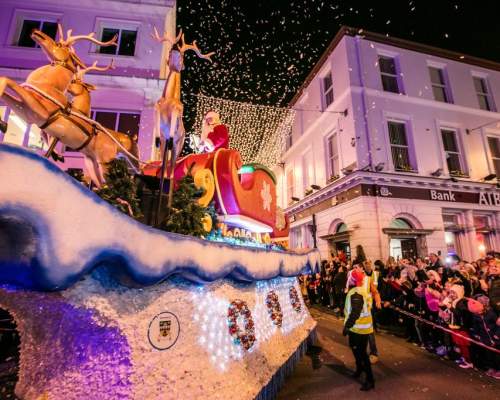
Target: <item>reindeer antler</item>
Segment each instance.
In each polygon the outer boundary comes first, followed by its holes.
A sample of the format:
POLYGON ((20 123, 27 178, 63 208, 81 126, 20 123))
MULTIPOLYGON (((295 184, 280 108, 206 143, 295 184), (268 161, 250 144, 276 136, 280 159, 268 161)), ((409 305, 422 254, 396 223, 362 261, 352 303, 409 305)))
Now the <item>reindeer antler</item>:
POLYGON ((115 68, 114 61, 114 59, 112 59, 109 65, 104 67, 98 67, 97 65, 98 61, 95 61, 91 66, 83 68, 78 67, 77 70, 77 79, 82 80, 84 75, 89 71, 96 70, 94 71, 99 71, 103 72, 115 68))
POLYGON ((202 54, 196 43, 196 40, 191 43, 193 44, 186 44, 184 38, 184 34, 182 34, 181 37, 181 42, 182 44, 179 50, 182 54, 183 53, 189 50, 193 50, 197 55, 200 58, 208 60, 212 62, 211 58, 210 57, 215 54, 215 52, 211 52, 206 54, 202 54))
MULTIPOLYGON (((67 35, 66 39, 61 38, 60 42, 66 45, 71 46, 78 40, 87 40, 100 46, 108 46, 117 45, 118 35, 115 35, 110 41, 104 42, 98 40, 94 38, 95 32, 91 32, 90 34, 86 35, 80 35, 72 36, 72 29, 67 30, 67 35)), ((62 32, 62 27, 61 30, 62 32)))
POLYGON ((172 47, 174 45, 178 42, 182 35, 182 28, 177 36, 178 37, 173 38, 169 37, 165 31, 163 35, 164 36, 160 36, 158 31, 156 27, 154 25, 153 27, 154 33, 151 34, 152 38, 156 40, 161 43, 162 42, 167 42, 171 44, 172 47))

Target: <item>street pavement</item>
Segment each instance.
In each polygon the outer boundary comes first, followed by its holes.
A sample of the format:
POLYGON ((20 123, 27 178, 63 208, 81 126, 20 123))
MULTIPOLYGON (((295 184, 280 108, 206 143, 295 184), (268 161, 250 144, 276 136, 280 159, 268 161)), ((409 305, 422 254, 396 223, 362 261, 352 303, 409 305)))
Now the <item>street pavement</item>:
POLYGON ((474 369, 463 370, 452 361, 442 359, 400 338, 379 332, 376 337, 380 360, 373 368, 376 381, 376 389, 369 392, 361 392, 359 382, 349 376, 354 370, 354 359, 346 338, 342 336, 342 321, 330 313, 314 308, 310 310, 313 317, 318 323, 317 331, 319 344, 323 349, 320 355, 320 360, 305 356, 297 366, 293 374, 288 378, 284 387, 278 395, 278 400, 324 400, 328 399, 341 400, 357 399, 406 400, 441 400, 445 399, 462 400, 500 400, 500 382, 474 369))

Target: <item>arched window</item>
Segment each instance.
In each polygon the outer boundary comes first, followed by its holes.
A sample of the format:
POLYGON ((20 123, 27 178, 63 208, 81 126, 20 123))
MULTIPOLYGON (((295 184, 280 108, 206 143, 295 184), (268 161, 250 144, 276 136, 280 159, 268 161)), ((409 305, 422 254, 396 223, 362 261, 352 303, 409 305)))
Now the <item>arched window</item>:
POLYGON ((348 230, 347 227, 348 226, 344 223, 340 223, 337 227, 336 229, 336 233, 340 233, 345 232, 348 230))
POLYGON ((413 227, 406 219, 400 218, 396 218, 391 221, 390 228, 399 229, 413 229, 413 227))

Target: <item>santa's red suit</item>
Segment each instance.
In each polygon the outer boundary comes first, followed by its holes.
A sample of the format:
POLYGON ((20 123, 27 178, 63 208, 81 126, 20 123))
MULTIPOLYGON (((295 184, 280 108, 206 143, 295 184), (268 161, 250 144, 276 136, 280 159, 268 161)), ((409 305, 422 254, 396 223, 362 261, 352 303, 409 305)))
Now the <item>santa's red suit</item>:
POLYGON ((215 126, 211 132, 209 132, 204 142, 210 147, 210 151, 215 151, 221 148, 225 148, 225 149, 229 148, 229 135, 227 127, 223 123, 215 126))

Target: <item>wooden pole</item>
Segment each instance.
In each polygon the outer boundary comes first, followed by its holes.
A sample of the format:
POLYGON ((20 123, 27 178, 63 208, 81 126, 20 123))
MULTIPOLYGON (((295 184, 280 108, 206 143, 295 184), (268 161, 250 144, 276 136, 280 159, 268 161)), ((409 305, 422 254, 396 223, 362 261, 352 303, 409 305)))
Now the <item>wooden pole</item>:
POLYGON ((160 214, 162 201, 162 197, 164 185, 165 177, 165 172, 167 163, 168 153, 170 148, 173 144, 173 139, 169 138, 166 142, 164 148, 162 159, 162 163, 161 170, 159 191, 157 201, 157 208, 155 217, 155 221, 154 226, 158 226, 160 222, 159 217, 160 219, 160 214))

